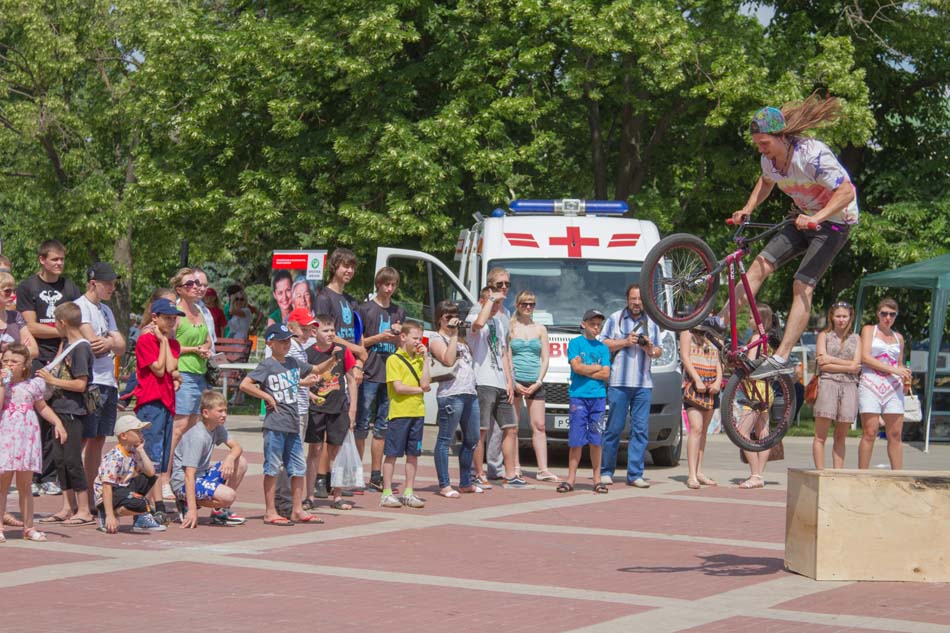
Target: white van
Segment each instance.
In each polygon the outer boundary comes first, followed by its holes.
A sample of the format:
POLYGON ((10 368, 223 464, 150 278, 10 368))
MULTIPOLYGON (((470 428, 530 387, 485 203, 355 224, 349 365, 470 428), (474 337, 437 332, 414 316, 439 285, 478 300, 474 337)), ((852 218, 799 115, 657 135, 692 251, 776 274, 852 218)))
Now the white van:
MULTIPOLYGON (((581 315, 589 308, 596 308, 608 315, 624 307, 626 286, 638 280, 643 257, 660 238, 654 223, 620 216, 628 209, 623 202, 567 200, 521 200, 511 203, 509 212, 497 208, 487 219, 478 214, 472 228, 460 231, 454 259, 459 265, 454 273, 439 258, 424 252, 380 247, 377 252, 376 270, 389 265, 401 272, 402 280, 394 300, 405 308, 408 315, 423 322, 430 336, 436 304, 447 299, 460 304, 463 315, 477 303, 477 297, 490 269, 503 266, 510 274, 512 285, 504 305, 514 314, 514 299, 520 290, 530 290, 538 297, 534 319, 548 327, 550 346, 550 366, 544 381, 546 397, 546 427, 549 443, 566 445, 568 430, 568 387, 570 371, 566 354, 568 342, 580 334, 581 315)), ((660 343, 664 354, 653 362, 654 391, 650 408, 649 450, 655 465, 676 466, 682 449, 681 380, 676 336, 671 332, 663 332, 660 343)), ((521 412, 519 436, 522 445, 530 445, 530 426, 526 411, 521 412)), ((437 409, 432 395, 427 407, 427 423, 434 423, 437 409)))

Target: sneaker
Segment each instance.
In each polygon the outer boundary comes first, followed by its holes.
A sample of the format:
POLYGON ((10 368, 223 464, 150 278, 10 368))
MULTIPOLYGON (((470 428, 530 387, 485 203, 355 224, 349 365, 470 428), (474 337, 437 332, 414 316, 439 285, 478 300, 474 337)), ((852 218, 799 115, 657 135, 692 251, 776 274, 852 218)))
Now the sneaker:
POLYGON ((420 498, 414 494, 409 495, 401 497, 400 502, 404 505, 411 508, 425 508, 425 501, 420 498))
POLYGON ((233 513, 230 508, 223 508, 225 509, 211 511, 211 521, 213 525, 236 526, 244 525, 246 522, 246 518, 233 513))
POLYGON ((43 494, 50 496, 55 496, 62 495, 62 490, 59 485, 55 482, 49 481, 41 484, 41 489, 43 494))
POLYGON ((381 478, 377 479, 370 478, 368 485, 368 489, 369 488, 378 492, 382 492, 383 488, 383 481, 381 478))
POLYGON ((645 480, 641 477, 631 481, 627 481, 627 485, 630 486, 643 489, 650 488, 651 484, 645 480))
POLYGON ((187 506, 185 500, 180 498, 175 501, 178 514, 178 522, 181 523, 184 521, 184 518, 187 513, 187 506))
POLYGON ((400 501, 395 495, 390 494, 383 497, 380 502, 380 507, 391 508, 397 508, 402 507, 403 504, 400 501))
POLYGON ((324 478, 318 478, 316 482, 315 489, 313 496, 320 499, 325 499, 329 497, 326 481, 324 478))
POLYGON ((605 485, 613 485, 613 480, 611 476, 607 475, 602 475, 600 478, 600 483, 604 484, 605 485))
POLYGON ((167 514, 163 511, 155 511, 151 513, 151 515, 155 522, 163 526, 167 526, 170 522, 167 514))
POLYGON ((162 493, 163 499, 168 500, 175 500, 176 497, 169 484, 165 483, 162 487, 162 493))
POLYGON ((522 478, 517 476, 505 480, 504 487, 509 488, 519 489, 527 487, 527 482, 522 478))
POLYGON ((775 356, 769 356, 750 374, 750 378, 757 380, 771 377, 782 374, 790 374, 794 373, 794 366, 790 359, 783 361, 776 360, 775 356))
POLYGON ((31 483, 31 492, 33 497, 39 497, 42 491, 40 484, 35 483, 31 483))
POLYGON ((146 513, 146 514, 137 515, 133 523, 132 530, 133 533, 141 533, 164 532, 167 528, 163 525, 157 522, 151 514, 146 513))

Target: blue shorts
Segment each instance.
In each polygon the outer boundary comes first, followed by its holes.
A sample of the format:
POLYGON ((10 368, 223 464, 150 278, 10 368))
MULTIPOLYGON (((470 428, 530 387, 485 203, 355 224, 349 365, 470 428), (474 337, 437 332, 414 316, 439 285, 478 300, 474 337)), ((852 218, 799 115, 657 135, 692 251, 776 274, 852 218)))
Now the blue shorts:
POLYGON ((602 446, 606 409, 606 398, 580 398, 570 397, 569 432, 568 444, 570 448, 581 447, 587 445, 602 446))
POLYGON ((146 453, 156 468, 156 472, 163 473, 168 472, 174 418, 170 412, 159 400, 142 404, 136 411, 136 416, 142 421, 150 422, 151 426, 142 430, 146 453))
POLYGON ((365 439, 369 434, 371 423, 374 438, 381 439, 385 437, 388 427, 389 400, 387 388, 387 384, 367 381, 363 381, 360 385, 356 421, 354 432, 355 439, 365 439))
POLYGON ((384 445, 384 457, 401 457, 405 455, 418 456, 422 455, 422 445, 424 422, 424 417, 405 417, 390 419, 384 445))
POLYGON ((200 405, 201 397, 207 386, 204 374, 200 374, 185 372, 181 372, 182 383, 175 396, 175 411, 177 416, 200 414, 200 405))
MULTIPOLYGON (((221 472, 221 461, 214 464, 202 477, 196 477, 195 486, 196 500, 211 500, 219 486, 225 483, 224 477, 221 472)), ((174 491, 179 499, 187 499, 186 486, 182 485, 178 490, 174 491)))
POLYGON ((303 477, 306 473, 306 464, 303 451, 303 444, 298 432, 286 432, 263 429, 263 446, 264 458, 263 475, 273 477, 278 476, 282 465, 290 477, 303 477))
POLYGON ((113 435, 117 416, 118 391, 117 387, 96 385, 101 396, 100 406, 91 414, 84 416, 82 438, 89 439, 113 435))

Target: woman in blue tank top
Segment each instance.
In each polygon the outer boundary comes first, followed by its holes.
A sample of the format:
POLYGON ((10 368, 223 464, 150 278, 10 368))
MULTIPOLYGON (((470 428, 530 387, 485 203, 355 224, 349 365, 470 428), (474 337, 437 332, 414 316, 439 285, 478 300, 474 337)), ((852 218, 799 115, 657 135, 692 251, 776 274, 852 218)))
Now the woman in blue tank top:
MULTIPOLYGON (((529 414, 532 431, 532 442, 536 455, 538 470, 536 477, 539 481, 557 482, 558 478, 548 470, 547 455, 547 442, 545 428, 545 394, 543 380, 548 367, 549 357, 548 335, 544 325, 534 322, 533 317, 536 301, 535 295, 529 291, 522 291, 517 295, 515 303, 516 312, 510 323, 508 346, 506 351, 513 370, 515 395, 516 399, 523 399, 529 414)), ((516 464, 516 476, 521 477, 520 464, 516 464)))

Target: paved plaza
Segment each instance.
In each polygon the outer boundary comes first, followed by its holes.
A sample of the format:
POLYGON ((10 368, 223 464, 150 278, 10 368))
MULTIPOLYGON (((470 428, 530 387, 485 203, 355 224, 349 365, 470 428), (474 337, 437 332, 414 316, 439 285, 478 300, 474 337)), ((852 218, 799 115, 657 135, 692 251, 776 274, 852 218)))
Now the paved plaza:
MULTIPOLYGON (((89 527, 43 527, 50 539, 46 544, 19 541, 20 530, 6 529, 8 542, 0 547, 0 631, 97 631, 171 626, 176 631, 202 630, 235 632, 307 628, 315 631, 588 632, 782 632, 829 633, 852 631, 950 632, 950 584, 817 582, 783 570, 786 468, 811 466, 809 438, 787 438, 785 461, 769 465, 764 490, 738 490, 734 485, 749 473, 726 438, 718 435, 709 441, 706 473, 721 482, 719 487, 687 491, 685 458, 678 468, 648 468, 649 491, 614 485, 608 495, 592 495, 588 469, 574 494, 555 494, 554 485, 533 482, 534 468, 525 467, 533 488, 509 491, 498 486, 485 494, 449 499, 438 497, 431 452, 436 429, 426 427, 427 454, 421 459, 419 486, 428 506, 421 510, 378 508, 378 493, 357 496, 353 511, 318 510, 325 525, 266 526, 262 523, 263 503, 259 422, 255 416, 235 416, 227 423, 252 464, 235 506, 250 519, 243 527, 211 527, 203 510, 200 529, 185 531, 173 523, 164 534, 134 535, 126 518, 118 535, 106 536, 89 527)), ((927 455, 917 447, 906 446, 905 468, 950 469, 950 446, 935 445, 927 455)), ((57 510, 59 497, 37 498, 38 514, 57 510)), ((554 472, 565 475, 564 454, 557 451, 554 472)), ((849 442, 848 465, 856 459, 857 438, 849 442)), ((881 441, 872 464, 886 461, 881 441)))

